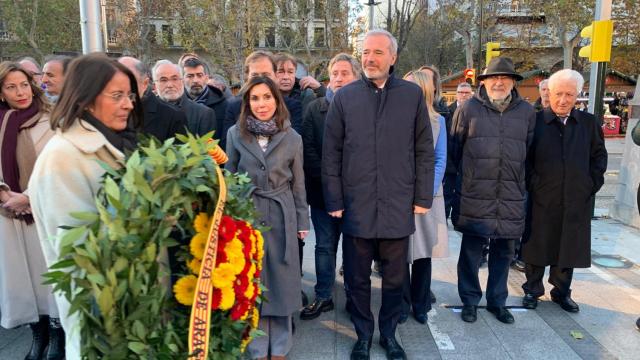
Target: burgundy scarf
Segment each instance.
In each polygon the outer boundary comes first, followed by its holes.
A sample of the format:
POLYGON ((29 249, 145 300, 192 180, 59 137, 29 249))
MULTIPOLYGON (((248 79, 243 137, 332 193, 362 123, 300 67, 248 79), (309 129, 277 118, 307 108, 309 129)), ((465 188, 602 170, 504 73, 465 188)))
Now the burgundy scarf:
MULTIPOLYGON (((11 191, 17 192, 21 192, 25 190, 20 188, 19 181, 20 177, 16 151, 17 147, 18 134, 25 123, 38 113, 39 107, 34 100, 29 108, 22 110, 13 111, 8 117, 3 138, 0 140, 2 144, 1 151, 2 154, 0 160, 2 168, 3 181, 10 187, 11 191)), ((4 123, 6 113, 12 110, 4 103, 0 103, 0 128, 6 125, 4 123)), ((35 122, 32 126, 36 126, 35 122)))

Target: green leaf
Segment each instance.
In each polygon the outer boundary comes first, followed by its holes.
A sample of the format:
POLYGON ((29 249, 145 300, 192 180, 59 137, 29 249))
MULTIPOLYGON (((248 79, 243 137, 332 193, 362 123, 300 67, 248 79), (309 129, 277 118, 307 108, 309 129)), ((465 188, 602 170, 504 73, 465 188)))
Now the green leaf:
POLYGON ((74 245, 75 242, 80 240, 85 234, 88 230, 83 226, 79 227, 64 231, 61 236, 59 246, 61 248, 66 248, 74 245))
POLYGON ((99 215, 97 213, 93 212, 70 212, 69 215, 74 218, 88 223, 92 223, 98 220, 99 219, 99 215))
POLYGON ((138 342, 129 342, 128 344, 128 348, 135 353, 140 355, 144 353, 147 347, 144 343, 138 342))
POLYGON ((118 186, 115 182, 111 177, 107 177, 104 183, 103 188, 107 195, 108 195, 115 200, 118 201, 120 200, 120 192, 118 188, 118 186))

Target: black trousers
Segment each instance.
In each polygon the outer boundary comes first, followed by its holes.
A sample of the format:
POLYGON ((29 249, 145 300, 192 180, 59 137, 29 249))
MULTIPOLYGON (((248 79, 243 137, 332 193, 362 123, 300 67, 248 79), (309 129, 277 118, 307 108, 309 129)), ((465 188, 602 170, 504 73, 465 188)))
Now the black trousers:
POLYGON ((402 311, 403 285, 407 268, 407 255, 408 237, 396 239, 365 239, 343 234, 344 274, 345 281, 348 289, 347 295, 349 302, 349 310, 358 338, 364 340, 370 340, 374 333, 374 317, 371 311, 371 265, 375 253, 379 254, 383 270, 382 281, 382 302, 379 314, 379 329, 382 337, 394 337, 398 321, 402 311))
POLYGON ((445 213, 446 219, 449 219, 454 201, 456 181, 457 177, 457 173, 445 173, 443 180, 443 194, 445 205, 445 213))
POLYGON ((411 309, 415 314, 424 314, 431 310, 430 291, 432 272, 432 258, 423 258, 414 261, 412 264, 407 264, 407 275, 406 273, 403 294, 403 312, 407 315, 411 309), (409 275, 409 267, 411 270, 409 275))
MULTIPOLYGON (((482 297, 482 291, 479 280, 478 273, 482 256, 483 246, 487 242, 486 238, 463 234, 459 259, 457 267, 458 277, 458 287, 459 295, 464 305, 478 305, 482 297)), ((486 297, 488 306, 499 307, 505 306, 508 295, 507 283, 509 270, 509 266, 513 258, 514 250, 514 239, 490 239, 488 265, 489 275, 487 284, 486 297)))
MULTIPOLYGON (((555 266, 550 266, 550 273, 548 282, 555 287, 551 291, 554 296, 564 297, 565 296, 570 296, 570 290, 573 274, 573 268, 562 268, 555 266)), ((536 297, 544 296, 545 290, 543 280, 545 270, 545 266, 538 266, 530 264, 526 264, 525 269, 526 281, 522 286, 525 293, 531 294, 536 297)))

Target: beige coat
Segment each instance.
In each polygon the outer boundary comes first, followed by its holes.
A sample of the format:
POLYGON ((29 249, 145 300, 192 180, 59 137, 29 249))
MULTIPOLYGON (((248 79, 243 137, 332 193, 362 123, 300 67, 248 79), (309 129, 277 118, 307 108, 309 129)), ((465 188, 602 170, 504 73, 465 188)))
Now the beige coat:
MULTIPOLYGON (((0 325, 5 328, 11 328, 21 325, 38 321, 39 315, 49 315, 57 318, 58 313, 52 293, 52 287, 41 285, 44 280, 41 275, 48 270, 46 264, 36 230, 35 225, 28 225, 23 221, 14 219, 6 212, 1 212, 0 218, 0 325)), ((49 118, 47 114, 40 113, 23 125, 27 127, 37 121, 36 125, 19 133, 17 146, 18 164, 21 176, 20 183, 22 189, 26 189, 30 174, 35 162, 35 158, 42 150, 47 142, 53 135, 49 125, 49 118), (21 156, 25 154, 30 154, 30 156, 21 156)), ((12 189, 3 181, 2 170, 0 166, 0 189, 8 191, 20 192, 21 189, 12 189)), ((0 140, 4 137, 4 126, 0 130, 0 140)), ((24 194, 28 195, 28 191, 24 190, 24 194)))
MULTIPOLYGON (((68 213, 82 211, 96 211, 94 199, 100 187, 99 181, 104 171, 97 161, 101 161, 115 168, 121 166, 118 161, 124 158, 124 154, 110 144, 104 136, 89 124, 79 119, 65 133, 58 130, 37 159, 29 185, 32 209, 48 267, 60 260, 59 255, 59 242, 60 226, 65 225, 73 226, 82 224, 79 220, 72 218, 68 213)), ((63 296, 56 295, 56 301, 60 312, 62 325, 66 333, 66 360, 80 359, 80 338, 79 319, 77 314, 68 317, 69 303, 63 296)))

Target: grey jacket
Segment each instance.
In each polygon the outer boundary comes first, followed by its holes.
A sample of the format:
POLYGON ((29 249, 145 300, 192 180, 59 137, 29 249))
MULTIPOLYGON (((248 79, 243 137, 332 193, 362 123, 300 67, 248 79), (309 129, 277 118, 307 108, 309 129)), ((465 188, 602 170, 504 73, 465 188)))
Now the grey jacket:
POLYGON ((225 166, 227 170, 234 172, 247 173, 255 186, 252 196, 259 215, 260 225, 270 227, 269 231, 263 232, 265 253, 261 280, 268 290, 265 294, 268 301, 262 305, 261 314, 265 316, 289 316, 302 306, 300 297, 301 285, 298 250, 297 231, 309 230, 309 218, 305 190, 303 167, 303 152, 302 139, 286 122, 284 130, 271 138, 266 151, 262 151, 255 137, 242 135, 236 124, 228 130, 226 149, 229 160, 225 166))

